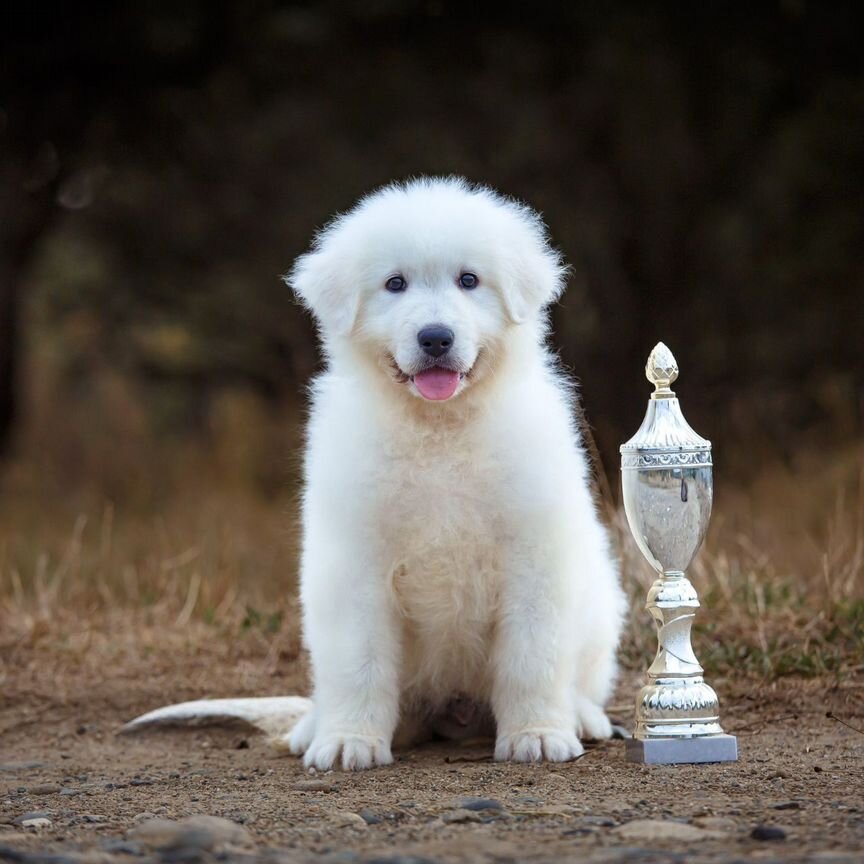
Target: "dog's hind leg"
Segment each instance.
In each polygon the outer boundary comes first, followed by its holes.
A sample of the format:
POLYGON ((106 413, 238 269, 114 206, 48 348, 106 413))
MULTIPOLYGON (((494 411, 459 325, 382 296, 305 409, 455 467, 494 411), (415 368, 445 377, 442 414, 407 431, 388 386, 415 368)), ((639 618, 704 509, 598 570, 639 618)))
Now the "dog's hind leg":
POLYGON ((611 695, 617 675, 617 666, 614 645, 604 646, 593 646, 581 653, 575 686, 576 690, 574 701, 578 737, 584 739, 604 739, 612 736, 612 727, 603 707, 611 695))
POLYGON ((586 697, 577 694, 574 701, 576 712, 576 732, 580 739, 600 740, 611 737, 613 731, 611 723, 603 708, 586 697))
POLYGON ((317 720, 316 712, 313 708, 300 719, 290 732, 274 740, 272 745, 281 751, 286 749, 295 755, 301 755, 305 753, 314 738, 317 720))

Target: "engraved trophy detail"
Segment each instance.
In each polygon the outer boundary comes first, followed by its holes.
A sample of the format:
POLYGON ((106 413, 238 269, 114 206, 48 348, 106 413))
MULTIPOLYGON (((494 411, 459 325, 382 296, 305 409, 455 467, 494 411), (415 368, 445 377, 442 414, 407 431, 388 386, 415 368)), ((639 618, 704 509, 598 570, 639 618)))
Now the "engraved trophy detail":
POLYGON ((678 368, 672 352, 661 342, 651 352, 644 372, 654 387, 642 425, 633 437, 620 447, 623 497, 628 524, 640 550, 659 576, 649 590, 646 605, 658 629, 658 651, 637 701, 635 737, 627 741, 627 757, 630 761, 659 764, 736 761, 737 738, 724 733, 719 721, 719 704, 715 691, 703 680, 703 671, 691 647, 691 626, 700 601, 685 572, 702 543, 710 518, 713 495, 711 442, 698 435, 685 420, 671 384, 678 378, 678 368))

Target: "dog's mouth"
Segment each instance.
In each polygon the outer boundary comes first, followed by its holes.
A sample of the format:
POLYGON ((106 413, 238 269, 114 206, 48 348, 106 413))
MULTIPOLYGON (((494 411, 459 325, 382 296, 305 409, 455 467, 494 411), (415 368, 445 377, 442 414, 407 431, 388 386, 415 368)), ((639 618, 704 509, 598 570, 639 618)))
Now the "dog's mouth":
POLYGON ((467 370, 463 371, 453 366, 440 362, 434 363, 411 374, 403 370, 398 364, 395 358, 390 356, 390 365, 396 381, 402 384, 412 383, 420 395, 428 401, 445 401, 455 394, 461 382, 470 378, 474 366, 467 370))

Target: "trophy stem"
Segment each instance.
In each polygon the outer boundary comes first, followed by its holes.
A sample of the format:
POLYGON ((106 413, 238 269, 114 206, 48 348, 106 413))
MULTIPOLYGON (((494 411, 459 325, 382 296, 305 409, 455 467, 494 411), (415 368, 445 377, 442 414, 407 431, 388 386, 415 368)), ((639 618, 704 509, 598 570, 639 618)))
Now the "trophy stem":
POLYGON ((657 654, 648 672, 648 682, 642 689, 637 700, 635 738, 643 740, 653 738, 690 738, 698 736, 724 734, 719 722, 719 704, 715 691, 703 680, 703 670, 692 649, 691 628, 699 602, 693 585, 682 571, 669 570, 662 573, 649 590, 646 605, 656 624, 658 640, 657 654))

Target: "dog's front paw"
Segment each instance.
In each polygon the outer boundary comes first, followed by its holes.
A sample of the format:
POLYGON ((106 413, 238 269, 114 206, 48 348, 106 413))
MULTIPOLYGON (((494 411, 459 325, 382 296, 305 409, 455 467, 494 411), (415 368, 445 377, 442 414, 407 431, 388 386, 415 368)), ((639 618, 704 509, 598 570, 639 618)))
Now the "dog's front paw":
POLYGON ((574 731, 568 729, 550 728, 530 728, 511 733, 499 735, 496 741, 495 752, 495 760, 500 761, 533 762, 547 761, 554 762, 565 762, 577 758, 583 754, 584 750, 574 731))
POLYGON ((319 770, 329 770, 337 763, 341 764, 342 769, 348 771, 363 770, 392 763, 393 759, 389 742, 384 737, 335 733, 316 735, 306 750, 303 763, 307 768, 313 767, 319 770))

